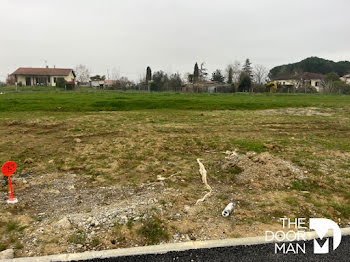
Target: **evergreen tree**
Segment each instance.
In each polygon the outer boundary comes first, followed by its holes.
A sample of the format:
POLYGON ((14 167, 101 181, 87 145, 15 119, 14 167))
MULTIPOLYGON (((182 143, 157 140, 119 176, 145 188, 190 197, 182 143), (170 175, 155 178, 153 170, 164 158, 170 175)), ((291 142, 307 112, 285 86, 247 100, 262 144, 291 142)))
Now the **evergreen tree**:
POLYGON ((168 91, 169 85, 169 78, 167 74, 165 72, 161 71, 155 71, 153 75, 153 79, 151 84, 148 86, 151 86, 151 90, 154 91, 168 91))
POLYGON ((150 67, 148 65, 146 72, 146 81, 147 83, 152 80, 152 72, 150 67))
POLYGON ((243 72, 247 75, 252 79, 253 75, 253 72, 250 60, 247 58, 243 67, 243 72))
POLYGON ((194 68, 193 81, 194 83, 198 82, 199 78, 199 68, 197 63, 196 63, 194 68))
POLYGON ((106 79, 105 75, 101 76, 99 75, 95 75, 97 76, 93 76, 89 78, 93 81, 102 81, 106 79))
POLYGON ((332 73, 328 73, 325 77, 325 81, 330 81, 334 82, 335 81, 339 81, 340 77, 339 76, 336 72, 330 72, 332 73))
POLYGON ((243 72, 242 72, 239 79, 240 80, 239 83, 239 87, 238 87, 240 92, 249 92, 250 88, 251 90, 252 83, 251 78, 247 73, 243 72))
POLYGON ((216 82, 223 83, 225 78, 222 74, 221 70, 217 69, 216 71, 212 73, 212 77, 211 80, 216 82))
POLYGON ((233 69, 232 67, 229 67, 228 72, 228 81, 227 82, 228 84, 232 84, 233 82, 233 72, 234 74, 233 69))
POLYGON ((181 88, 183 84, 183 82, 179 74, 177 73, 170 75, 169 80, 169 86, 170 90, 177 92, 182 90, 181 89, 181 88))

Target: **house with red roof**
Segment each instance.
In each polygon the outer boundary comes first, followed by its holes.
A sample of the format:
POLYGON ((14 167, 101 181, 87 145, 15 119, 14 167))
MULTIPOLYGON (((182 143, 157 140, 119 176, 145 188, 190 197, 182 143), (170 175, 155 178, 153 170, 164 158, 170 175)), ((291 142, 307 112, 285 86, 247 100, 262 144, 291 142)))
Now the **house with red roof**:
POLYGON ((27 86, 56 86, 56 82, 58 78, 64 78, 67 83, 74 83, 76 75, 73 69, 59 68, 38 68, 24 67, 20 67, 10 75, 15 78, 16 85, 27 86))

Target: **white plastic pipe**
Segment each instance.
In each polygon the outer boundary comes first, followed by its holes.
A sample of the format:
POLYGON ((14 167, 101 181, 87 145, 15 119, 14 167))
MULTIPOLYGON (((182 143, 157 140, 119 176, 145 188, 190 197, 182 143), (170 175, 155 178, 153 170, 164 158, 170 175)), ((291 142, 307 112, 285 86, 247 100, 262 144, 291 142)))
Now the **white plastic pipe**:
POLYGON ((231 202, 231 203, 228 204, 222 212, 222 216, 224 217, 228 217, 230 215, 234 208, 235 204, 231 202))

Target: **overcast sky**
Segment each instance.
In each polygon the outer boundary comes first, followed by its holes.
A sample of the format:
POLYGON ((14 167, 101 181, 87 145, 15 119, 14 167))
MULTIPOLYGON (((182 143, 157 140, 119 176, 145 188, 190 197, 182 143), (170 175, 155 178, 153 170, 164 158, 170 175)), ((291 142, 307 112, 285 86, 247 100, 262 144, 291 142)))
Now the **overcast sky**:
POLYGON ((0 0, 0 79, 4 80, 5 76, 21 66, 34 67, 45 67, 45 60, 49 66, 74 68, 78 64, 85 64, 93 74, 111 74, 116 71, 134 80, 138 79, 149 64, 153 71, 160 70, 184 73, 192 71, 195 62, 205 61, 210 72, 217 68, 224 69, 226 65, 236 60, 243 61, 246 57, 250 58, 253 64, 262 64, 270 68, 277 65, 294 62, 310 56, 318 56, 334 60, 350 60, 350 0, 243 0, 58 0, 0 0))

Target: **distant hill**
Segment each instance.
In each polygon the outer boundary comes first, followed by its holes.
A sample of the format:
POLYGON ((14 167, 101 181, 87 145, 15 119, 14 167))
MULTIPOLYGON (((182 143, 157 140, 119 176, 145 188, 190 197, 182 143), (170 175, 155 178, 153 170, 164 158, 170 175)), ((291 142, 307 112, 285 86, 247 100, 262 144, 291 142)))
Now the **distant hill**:
POLYGON ((326 74, 332 72, 337 72, 341 76, 345 75, 350 73, 350 61, 344 61, 336 62, 316 57, 309 57, 299 62, 285 65, 278 66, 271 69, 269 75, 271 79, 281 78, 290 76, 299 73, 306 72, 322 74, 326 74))

